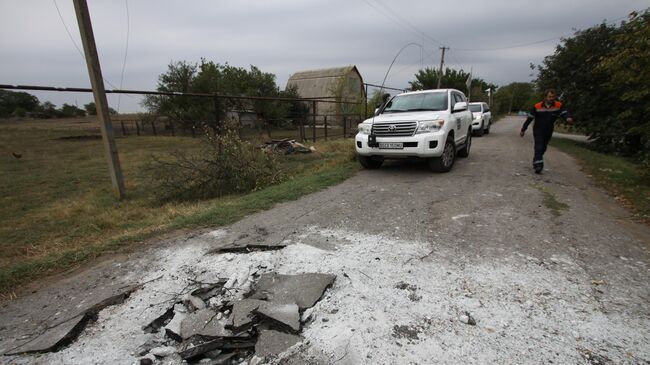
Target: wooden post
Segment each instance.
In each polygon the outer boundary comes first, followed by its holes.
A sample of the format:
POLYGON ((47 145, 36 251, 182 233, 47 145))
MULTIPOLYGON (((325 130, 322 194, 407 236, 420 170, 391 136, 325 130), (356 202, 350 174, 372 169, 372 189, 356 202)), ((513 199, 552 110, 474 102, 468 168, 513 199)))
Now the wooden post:
POLYGON ((151 121, 152 131, 154 136, 157 136, 157 131, 155 125, 155 119, 152 119, 151 121))
POLYGON ((343 137, 346 138, 347 136, 347 116, 344 116, 343 119, 343 137))
POLYGON ((140 126, 138 121, 137 120, 135 121, 136 127, 136 133, 139 137, 140 135, 140 126))
POLYGON ((173 120, 170 119, 169 121, 171 129, 171 132, 172 136, 175 136, 175 131, 174 124, 173 120))
POLYGON ((124 122, 122 121, 120 121, 122 131, 122 135, 125 136, 126 136, 126 132, 124 122))
POLYGON ((324 119, 324 135, 326 140, 328 137, 328 133, 327 129, 328 125, 327 120, 327 116, 325 116, 324 119))
POLYGON ((312 118, 312 128, 313 142, 316 142, 316 101, 312 101, 312 107, 313 111, 312 118))
POLYGON ((73 0, 82 42, 90 80, 93 91, 98 116, 100 123, 104 148, 114 193, 118 199, 123 199, 125 192, 125 187, 117 149, 114 137, 113 129, 110 117, 100 65, 93 33, 91 20, 86 0, 73 0))

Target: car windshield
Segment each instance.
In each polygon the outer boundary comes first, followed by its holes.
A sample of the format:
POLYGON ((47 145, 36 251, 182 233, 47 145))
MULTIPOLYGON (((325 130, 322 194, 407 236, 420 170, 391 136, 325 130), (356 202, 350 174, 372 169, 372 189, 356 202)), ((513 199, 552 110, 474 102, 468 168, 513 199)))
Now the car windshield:
POLYGON ((469 107, 471 112, 481 112, 481 106, 478 104, 470 104, 469 107))
POLYGON ((433 93, 424 93, 405 95, 399 95, 394 98, 388 103, 382 113, 391 113, 415 111, 435 111, 446 110, 448 102, 447 92, 437 92, 433 93))

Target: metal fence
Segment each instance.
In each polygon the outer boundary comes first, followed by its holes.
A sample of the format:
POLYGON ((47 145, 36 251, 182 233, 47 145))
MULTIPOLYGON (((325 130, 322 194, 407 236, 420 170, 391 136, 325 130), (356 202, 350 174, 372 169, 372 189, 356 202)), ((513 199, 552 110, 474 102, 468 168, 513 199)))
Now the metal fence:
MULTIPOLYGON (((303 141, 316 141, 320 139, 348 137, 355 135, 357 124, 361 122, 364 116, 363 101, 344 101, 331 97, 309 98, 289 98, 170 92, 131 90, 105 90, 109 93, 147 95, 168 100, 181 100, 186 110, 202 109, 200 113, 154 114, 145 113, 134 116, 124 116, 116 115, 111 118, 115 135, 119 137, 140 136, 197 136, 204 126, 218 126, 226 123, 237 128, 242 138, 288 138, 303 141), (267 113, 271 107, 285 112, 267 113)), ((0 89, 69 92, 93 92, 86 88, 63 88, 39 86, 9 85, 0 85, 0 89)))

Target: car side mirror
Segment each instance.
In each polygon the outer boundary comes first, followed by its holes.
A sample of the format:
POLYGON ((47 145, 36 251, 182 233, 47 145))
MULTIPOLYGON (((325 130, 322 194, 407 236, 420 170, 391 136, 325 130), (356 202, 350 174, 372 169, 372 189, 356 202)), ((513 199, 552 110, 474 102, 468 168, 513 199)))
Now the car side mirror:
POLYGON ((467 102, 458 102, 455 104, 454 105, 452 109, 452 112, 460 111, 468 109, 467 108, 467 102))
POLYGON ((374 113, 375 116, 379 114, 380 109, 380 105, 379 105, 375 108, 374 113))

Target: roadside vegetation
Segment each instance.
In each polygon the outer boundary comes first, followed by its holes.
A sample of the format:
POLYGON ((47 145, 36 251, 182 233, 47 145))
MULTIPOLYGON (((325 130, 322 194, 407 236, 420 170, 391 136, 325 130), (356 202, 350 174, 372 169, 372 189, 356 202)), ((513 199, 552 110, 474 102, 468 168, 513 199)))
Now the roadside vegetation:
POLYGON ((606 189, 627 207, 632 210, 635 218, 646 223, 650 223, 650 177, 645 166, 636 160, 599 152, 589 148, 586 144, 565 139, 551 139, 551 145, 575 157, 587 174, 591 175, 598 184, 606 189))
MULTIPOLYGON (((183 151, 188 154, 201 152, 203 141, 199 138, 150 136, 118 138, 117 142, 127 188, 127 198, 118 202, 113 197, 100 139, 66 138, 79 135, 81 131, 43 128, 21 128, 0 125, 0 193, 2 200, 0 207, 0 253, 0 293, 6 297, 20 284, 54 273, 77 267, 109 252, 124 252, 137 247, 137 241, 182 228, 217 226, 231 223, 251 213, 272 207, 275 203, 295 199, 344 180, 358 169, 353 159, 353 143, 344 139, 316 142, 314 153, 273 156, 278 172, 275 180, 262 184, 253 184, 229 194, 222 192, 197 199, 166 199, 150 167, 154 158, 170 160, 170 151, 183 151)), ((60 122, 42 121, 46 124, 60 122)))

